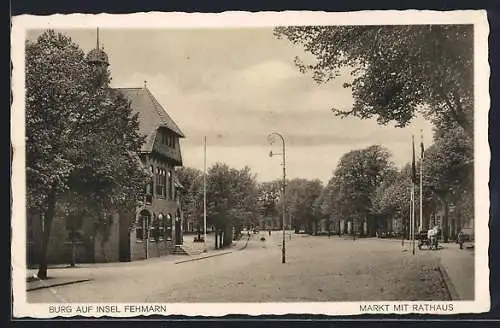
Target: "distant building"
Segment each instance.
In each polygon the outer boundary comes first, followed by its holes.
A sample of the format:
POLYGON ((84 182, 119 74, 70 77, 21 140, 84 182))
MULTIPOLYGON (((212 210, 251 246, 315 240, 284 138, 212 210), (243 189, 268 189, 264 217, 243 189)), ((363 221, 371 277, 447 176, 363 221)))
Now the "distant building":
POLYGON ((450 240, 455 240, 457 237, 460 230, 466 228, 474 230, 474 217, 464 217, 459 214, 455 209, 455 205, 449 205, 448 214, 448 221, 446 226, 444 218, 445 213, 444 209, 440 206, 430 217, 430 222, 431 226, 439 226, 442 232, 447 231, 450 240))
MULTIPOLYGON (((184 137, 183 133, 145 85, 138 88, 117 88, 130 102, 133 113, 138 113, 139 131, 146 139, 138 155, 144 167, 152 173, 154 178, 150 183, 145 182, 144 196, 139 201, 135 213, 113 213, 109 215, 109 226, 105 237, 96 229, 94 220, 75 219, 67 220, 64 209, 58 207, 52 226, 48 248, 48 263, 69 263, 74 259, 78 262, 102 262, 129 261, 160 256, 172 253, 176 247, 183 244, 183 216, 180 199, 182 187, 175 176, 175 167, 182 166, 182 159, 179 139, 184 137)), ((38 254, 43 228, 43 221, 38 214, 27 213, 27 264, 34 264, 38 262, 38 254)), ((87 54, 87 60, 90 65, 96 65, 104 70, 109 65, 107 54, 98 46, 87 54)))

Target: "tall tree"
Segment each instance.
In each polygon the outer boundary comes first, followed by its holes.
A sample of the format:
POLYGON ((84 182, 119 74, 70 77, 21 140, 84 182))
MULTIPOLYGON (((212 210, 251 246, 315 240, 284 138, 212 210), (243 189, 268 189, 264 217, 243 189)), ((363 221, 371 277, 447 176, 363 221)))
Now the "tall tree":
POLYGON ((109 89, 109 72, 104 72, 104 78, 100 84, 96 84, 96 74, 103 74, 87 63, 83 52, 69 37, 48 30, 34 42, 26 41, 26 157, 28 214, 39 215, 43 222, 44 230, 42 241, 38 276, 42 279, 47 278, 47 248, 53 220, 58 206, 63 194, 71 194, 82 200, 79 204, 85 204, 85 209, 96 221, 96 227, 106 227, 111 213, 124 207, 135 206, 137 197, 141 193, 148 174, 142 167, 136 154, 143 142, 143 138, 139 136, 137 116, 132 116, 129 104, 119 93, 109 89))
POLYGON ((201 220, 203 212, 203 171, 189 167, 181 167, 176 170, 176 174, 180 182, 184 188, 183 195, 181 199, 183 211, 185 218, 197 219, 197 230, 199 234, 203 223, 201 220))
POLYGON ((312 64, 305 64, 297 58, 295 62, 302 72, 312 71, 314 79, 319 83, 325 83, 340 75, 341 70, 351 70, 352 80, 343 85, 351 89, 355 101, 352 109, 332 109, 340 117, 355 116, 363 119, 376 117, 380 125, 395 122, 397 126, 406 126, 418 111, 435 120, 455 122, 462 127, 469 137, 473 137, 473 25, 455 25, 404 25, 382 26, 314 26, 279 27, 274 30, 277 38, 286 37, 294 44, 301 46, 317 60, 312 64))
POLYGON ((321 194, 320 199, 320 208, 322 216, 327 219, 327 227, 328 231, 336 231, 339 226, 338 233, 340 233, 340 220, 342 216, 341 211, 342 207, 340 205, 341 196, 340 185, 334 175, 328 182, 321 194))
POLYGON ((207 182, 207 219, 216 226, 218 230, 223 231, 223 246, 227 246, 231 244, 233 238, 232 231, 233 228, 239 229, 247 220, 251 220, 255 217, 257 210, 257 185, 255 177, 247 166, 240 170, 232 168, 222 163, 217 163, 209 168, 207 182))
MULTIPOLYGON (((310 180, 297 178, 291 180, 286 183, 285 195, 286 201, 286 210, 292 225, 297 233, 301 228, 305 228, 307 233, 313 233, 313 227, 315 222, 320 218, 315 217, 316 212, 314 212, 314 204, 316 200, 321 194, 323 186, 320 180, 310 180)), ((282 198, 279 201, 279 212, 282 216, 282 198)))
MULTIPOLYGON (((386 178, 376 190, 372 200, 372 213, 380 217, 383 221, 382 228, 389 232, 396 230, 404 234, 408 233, 410 212, 410 192, 412 183, 411 178, 412 171, 411 164, 407 163, 400 171, 389 175, 386 178), (397 222, 398 227, 393 226, 393 221, 397 222)), ((429 212, 433 202, 431 193, 428 188, 423 188, 423 204, 424 214, 429 212)), ((419 202, 419 187, 415 185, 415 203, 418 208, 419 202)), ((418 219, 418 212, 416 212, 416 218, 418 219)), ((420 179, 418 174, 417 179, 420 179)))
POLYGON ((275 181, 259 183, 258 188, 258 199, 257 197, 259 211, 261 216, 266 219, 270 217, 273 221, 272 226, 280 226, 275 222, 279 220, 279 215, 278 202, 280 197, 282 181, 275 181))
POLYGON ((345 218, 351 221, 354 227, 352 232, 360 232, 361 225, 364 221, 371 226, 375 225, 373 214, 371 210, 373 198, 377 189, 387 177, 393 175, 395 168, 390 159, 391 156, 389 151, 378 145, 374 145, 364 149, 354 150, 343 155, 334 173, 335 183, 338 190, 334 199, 338 208, 338 212, 345 218))
MULTIPOLYGON (((424 172, 423 179, 424 187, 432 191, 439 199, 444 210, 443 225, 443 238, 446 243, 449 237, 448 224, 449 206, 464 201, 473 203, 474 178, 473 151, 473 145, 470 139, 457 125, 455 128, 448 129, 437 135, 433 145, 426 150, 424 162, 424 172)), ((464 215, 471 215, 472 210, 466 208, 472 206, 458 206, 464 211, 464 215)))

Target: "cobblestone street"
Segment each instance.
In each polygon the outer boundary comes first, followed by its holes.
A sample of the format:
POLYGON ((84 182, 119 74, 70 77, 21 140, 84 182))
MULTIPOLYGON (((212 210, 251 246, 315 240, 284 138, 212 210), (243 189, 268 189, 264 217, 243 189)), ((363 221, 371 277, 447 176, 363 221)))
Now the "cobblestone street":
MULTIPOLYGON (((138 262, 99 265, 70 269, 51 269, 49 275, 59 278, 69 277, 93 280, 70 285, 28 291, 28 302, 226 302, 362 301, 431 300, 450 300, 450 294, 440 271, 442 267, 439 251, 417 251, 415 257, 399 242, 392 240, 362 239, 357 240, 299 235, 287 236, 287 263, 281 264, 281 232, 273 232, 271 237, 262 231, 259 235, 253 235, 246 248, 200 260, 178 263, 179 258, 162 258, 138 262), (260 241, 260 236, 265 236, 267 241, 260 241)), ((472 287, 474 279, 472 274, 470 282, 472 287)), ((448 252, 456 251, 450 248, 448 252)))

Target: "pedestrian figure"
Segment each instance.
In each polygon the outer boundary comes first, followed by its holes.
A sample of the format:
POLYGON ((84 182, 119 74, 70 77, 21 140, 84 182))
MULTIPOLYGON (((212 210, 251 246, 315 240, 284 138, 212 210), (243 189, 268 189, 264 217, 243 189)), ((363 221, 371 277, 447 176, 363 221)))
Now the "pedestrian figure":
POLYGON ((464 237, 463 231, 460 231, 458 235, 458 241, 460 249, 463 249, 464 237))
POLYGON ((271 229, 269 229, 269 230, 268 233, 269 231, 269 236, 271 236, 271 229))

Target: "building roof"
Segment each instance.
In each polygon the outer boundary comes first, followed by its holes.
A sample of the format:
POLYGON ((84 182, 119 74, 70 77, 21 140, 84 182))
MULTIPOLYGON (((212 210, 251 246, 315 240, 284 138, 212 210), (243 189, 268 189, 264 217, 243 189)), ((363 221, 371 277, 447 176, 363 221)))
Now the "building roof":
POLYGON ((167 128, 180 137, 182 138, 186 137, 177 125, 149 90, 145 87, 141 88, 114 88, 124 95, 131 103, 131 107, 134 113, 138 113, 139 117, 139 127, 140 133, 147 137, 141 151, 151 151, 155 140, 157 129, 161 127, 167 128))

